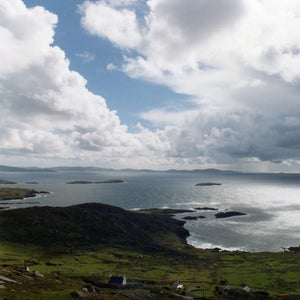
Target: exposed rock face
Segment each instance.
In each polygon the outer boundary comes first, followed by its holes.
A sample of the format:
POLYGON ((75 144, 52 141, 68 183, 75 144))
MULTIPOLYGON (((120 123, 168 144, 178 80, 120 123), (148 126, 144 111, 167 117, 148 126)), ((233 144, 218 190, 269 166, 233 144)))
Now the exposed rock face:
POLYGON ((92 299, 94 298, 92 294, 87 291, 83 290, 76 290, 71 293, 72 298, 77 299, 92 299))
POLYGON ((228 212, 222 212, 215 214, 215 217, 218 218, 226 218, 236 216, 248 215, 245 213, 234 211, 230 211, 228 212))

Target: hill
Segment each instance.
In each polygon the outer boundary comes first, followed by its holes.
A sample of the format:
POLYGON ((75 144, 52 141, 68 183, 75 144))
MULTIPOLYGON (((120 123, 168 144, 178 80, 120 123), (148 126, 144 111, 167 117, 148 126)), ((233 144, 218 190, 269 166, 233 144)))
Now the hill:
POLYGON ((88 203, 67 207, 37 207, 0 211, 0 262, 1 298, 14 300, 51 299, 61 300, 74 299, 99 299, 103 300, 118 299, 246 299, 278 299, 277 294, 300 294, 300 281, 299 277, 300 259, 300 252, 262 253, 231 252, 218 249, 196 249, 186 243, 187 232, 183 227, 184 222, 169 217, 176 211, 148 210, 141 212, 134 212, 103 204, 88 203), (122 289, 108 285, 108 278, 111 274, 118 276, 126 275, 128 285, 122 289), (250 294, 242 290, 245 285, 251 288, 250 294), (179 284, 184 289, 176 289, 179 284))
POLYGON ((0 165, 0 172, 55 172, 55 170, 48 168, 41 168, 33 167, 29 168, 5 166, 6 165, 0 165))
POLYGON ((124 244, 144 249, 161 246, 155 240, 155 236, 160 233, 173 235, 174 233, 184 244, 189 232, 182 227, 185 222, 173 219, 168 216, 153 214, 146 214, 124 210, 118 207, 103 204, 91 203, 87 203, 68 207, 32 207, 21 209, 2 211, 0 214, 0 220, 2 225, 0 229, 0 240, 4 240, 10 242, 28 243, 48 248, 53 247, 62 246, 72 248, 104 243, 124 244))

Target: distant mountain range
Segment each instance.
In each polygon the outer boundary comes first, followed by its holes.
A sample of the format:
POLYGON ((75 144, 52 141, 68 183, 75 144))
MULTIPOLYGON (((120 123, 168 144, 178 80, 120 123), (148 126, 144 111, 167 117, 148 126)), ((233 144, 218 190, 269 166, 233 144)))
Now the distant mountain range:
POLYGON ((92 167, 84 167, 76 166, 72 167, 66 166, 53 167, 49 168, 29 167, 14 167, 10 166, 0 165, 0 172, 62 172, 60 171, 67 172, 89 172, 106 171, 110 171, 145 172, 187 172, 200 173, 204 172, 228 174, 236 174, 241 172, 234 171, 230 170, 208 169, 181 170, 177 170, 173 169, 161 171, 160 170, 142 169, 132 169, 128 168, 119 170, 110 168, 92 167))
POLYGON ((2 165, 0 165, 0 172, 54 172, 56 171, 50 168, 46 168, 30 167, 14 167, 2 165))
POLYGON ((99 171, 113 171, 114 169, 109 168, 91 167, 82 167, 78 166, 72 167, 65 166, 61 166, 59 167, 55 167, 51 168, 51 170, 56 171, 72 171, 83 172, 90 171, 88 172, 99 171))

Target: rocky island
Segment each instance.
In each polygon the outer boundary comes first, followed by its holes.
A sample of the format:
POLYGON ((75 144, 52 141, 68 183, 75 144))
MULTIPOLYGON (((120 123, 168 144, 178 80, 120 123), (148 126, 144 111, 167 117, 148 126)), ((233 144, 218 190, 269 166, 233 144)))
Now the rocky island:
POLYGON ((199 210, 210 211, 214 211, 219 210, 217 208, 207 207, 197 207, 194 209, 199 210))
POLYGON ((234 211, 229 211, 227 212, 222 212, 215 214, 215 217, 218 218, 227 218, 235 216, 239 216, 248 215, 245 213, 234 211))
POLYGON ((203 182, 195 184, 195 186, 214 186, 223 185, 221 183, 207 182, 203 182))
POLYGON ((0 179, 0 184, 15 184, 17 183, 13 181, 3 180, 0 179))

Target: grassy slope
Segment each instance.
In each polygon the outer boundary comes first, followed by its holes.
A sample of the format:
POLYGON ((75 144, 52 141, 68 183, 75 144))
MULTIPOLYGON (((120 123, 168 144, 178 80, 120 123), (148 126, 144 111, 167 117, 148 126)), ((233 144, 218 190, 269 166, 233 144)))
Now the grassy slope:
POLYGON ((9 188, 3 187, 1 188, 0 189, 0 200, 4 200, 21 199, 25 198, 32 197, 36 196, 38 193, 37 191, 31 189, 19 188, 9 188))
POLYGON ((281 293, 300 293, 300 253, 256 253, 234 252, 215 252, 211 250, 199 250, 185 244, 183 240, 187 233, 182 227, 182 223, 161 215, 145 214, 130 212, 111 206, 95 204, 87 204, 64 208, 31 208, 0 212, 0 274, 11 273, 13 278, 23 282, 22 286, 11 283, 0 293, 10 299, 40 299, 71 299, 70 292, 80 289, 89 282, 96 286, 105 283, 110 274, 120 275, 125 274, 130 283, 143 283, 130 290, 115 290, 107 288, 97 288, 102 292, 94 294, 95 299, 129 299, 121 293, 138 296, 144 299, 148 295, 155 296, 155 299, 176 299, 171 283, 177 280, 187 288, 187 293, 195 298, 205 295, 206 298, 217 298, 213 294, 214 286, 223 281, 240 288, 244 285, 248 285, 255 290, 265 290, 274 295, 281 293), (31 271, 24 278, 24 271, 18 275, 18 267, 23 267, 28 265, 32 271, 36 270, 44 274, 46 278, 36 278, 31 271), (199 284, 202 289, 194 289, 199 284))

